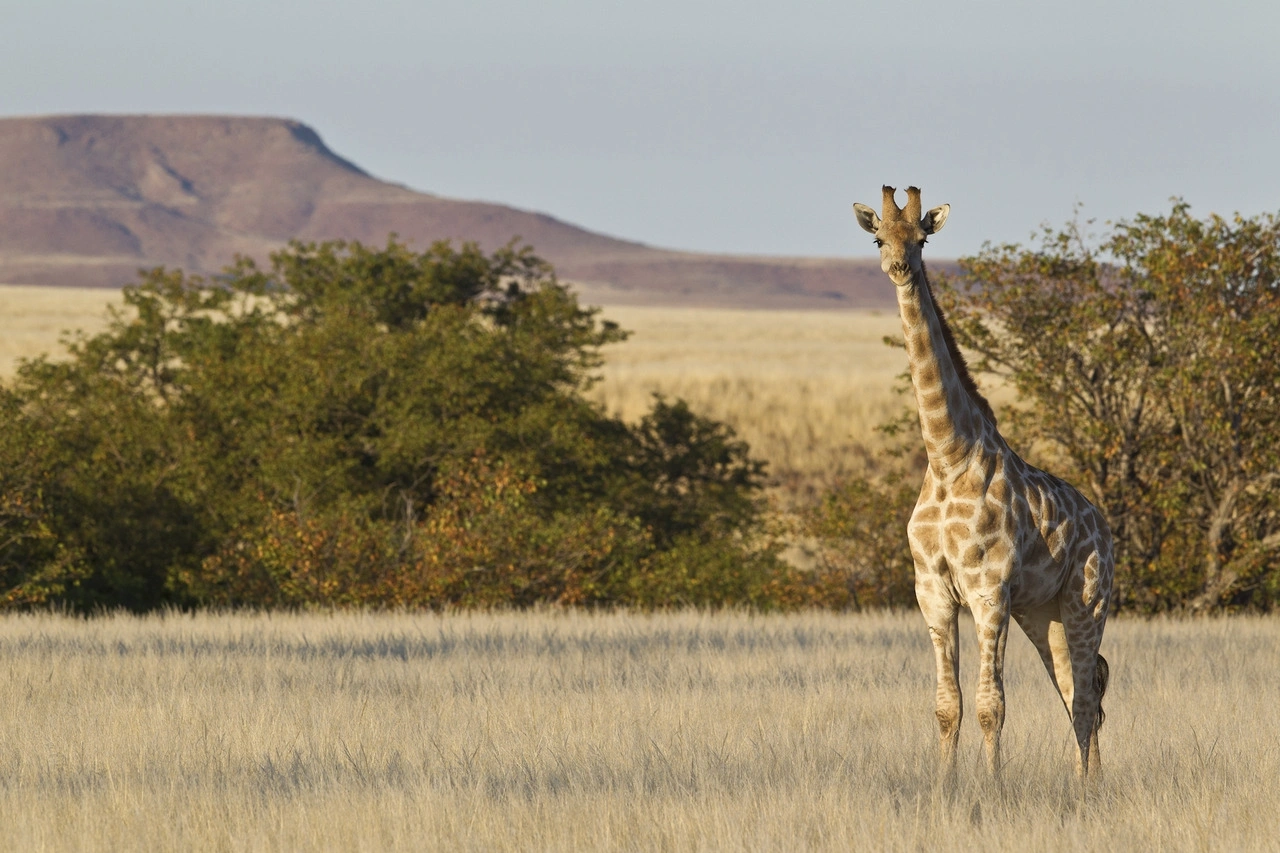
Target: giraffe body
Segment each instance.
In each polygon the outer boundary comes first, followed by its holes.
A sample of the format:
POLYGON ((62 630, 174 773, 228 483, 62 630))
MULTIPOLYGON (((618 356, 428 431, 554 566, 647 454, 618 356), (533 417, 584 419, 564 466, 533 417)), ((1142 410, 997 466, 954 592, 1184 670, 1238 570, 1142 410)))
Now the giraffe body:
POLYGON ((934 645, 937 670, 936 712, 944 764, 954 767, 961 717, 958 646, 958 610, 967 606, 973 614, 978 637, 980 668, 975 703, 989 768, 997 774, 1000 767, 1000 736, 1005 714, 1003 663, 1010 620, 1017 621, 1035 646, 1067 709, 1078 743, 1077 770, 1082 777, 1098 765, 1097 734, 1109 667, 1098 652, 1110 602, 1113 570, 1111 534, 1100 512, 1071 485, 1027 463, 1011 450, 997 429, 995 417, 970 375, 944 317, 935 304, 920 252, 928 235, 942 229, 950 206, 938 207, 921 216, 919 189, 909 187, 907 207, 898 210, 892 187, 884 187, 883 218, 864 205, 854 205, 860 225, 876 236, 884 270, 895 284, 929 466, 907 531, 915 566, 917 599, 934 645))

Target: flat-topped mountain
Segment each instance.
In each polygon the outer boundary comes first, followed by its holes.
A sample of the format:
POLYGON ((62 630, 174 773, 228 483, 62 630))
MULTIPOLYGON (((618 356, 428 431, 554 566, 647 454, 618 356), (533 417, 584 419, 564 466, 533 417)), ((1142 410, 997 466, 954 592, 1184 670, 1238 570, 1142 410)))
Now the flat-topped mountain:
POLYGON ((165 265, 205 274, 216 273, 238 253, 261 258, 288 240, 354 239, 380 245, 392 231, 420 249, 437 239, 472 240, 491 250, 518 235, 594 301, 770 307, 890 307, 895 296, 875 261, 716 255, 669 251, 594 233, 548 216, 501 205, 449 199, 379 180, 328 149, 315 131, 296 121, 267 118, 188 116, 55 116, 0 120, 0 282, 73 286, 118 286, 135 280, 137 268, 165 265))

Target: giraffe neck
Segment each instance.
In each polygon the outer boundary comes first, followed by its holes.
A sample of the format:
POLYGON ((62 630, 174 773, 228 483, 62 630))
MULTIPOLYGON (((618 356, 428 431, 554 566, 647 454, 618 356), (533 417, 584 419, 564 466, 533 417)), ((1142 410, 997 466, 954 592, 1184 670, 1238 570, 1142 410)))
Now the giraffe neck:
POLYGON ((995 422, 989 406, 978 390, 935 302, 925 269, 922 263, 911 284, 896 288, 911 374, 925 446, 931 466, 945 470, 967 458, 971 451, 994 431, 995 422))

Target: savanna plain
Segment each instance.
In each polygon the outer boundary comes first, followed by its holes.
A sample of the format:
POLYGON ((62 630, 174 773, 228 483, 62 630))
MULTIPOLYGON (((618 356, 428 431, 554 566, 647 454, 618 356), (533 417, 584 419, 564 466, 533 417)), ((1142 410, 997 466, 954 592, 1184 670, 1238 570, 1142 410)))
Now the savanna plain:
MULTIPOLYGON (((874 428, 902 410, 908 399, 897 390, 906 367, 904 352, 886 346, 883 338, 902 334, 896 312, 774 311, 617 306, 604 308, 601 315, 631 332, 629 340, 606 347, 599 381, 588 393, 610 412, 633 421, 648 411, 655 393, 687 400, 696 412, 731 425, 759 457, 767 460, 775 485, 789 495, 804 497, 848 474, 862 472, 879 438, 874 428)), ((121 304, 119 290, 0 286, 0 378, 12 376, 19 359, 58 351, 60 335, 67 330, 100 331, 106 327, 106 307, 121 304)))
MULTIPOLYGON (((0 848, 18 850, 998 850, 1266 850, 1277 844, 1280 700, 1273 667, 1280 648, 1280 620, 1256 617, 1186 621, 1116 619, 1103 645, 1114 672, 1102 734, 1103 776, 1083 793, 1074 786, 1067 717, 1029 643, 1019 635, 1008 646, 1004 784, 996 787, 978 765, 980 741, 969 710, 957 780, 948 787, 936 777, 932 652, 918 614, 585 613, 548 611, 444 614, 170 614, 79 619, 50 614, 12 615, 0 620, 4 688, 0 709, 0 848)), ((961 666, 972 683, 972 642, 961 666)))
MULTIPOLYGON (((967 697, 960 771, 951 785, 937 777, 932 650, 917 613, 543 612, 102 615, 88 620, 39 612, 0 617, 0 848, 30 850, 579 850, 971 850, 1272 850, 1280 848, 1280 680, 1280 618, 1113 619, 1102 648, 1113 668, 1102 738, 1103 775, 1082 792, 1074 781, 1067 716, 1031 646, 1016 630, 1008 648, 1004 780, 998 786, 981 769, 976 721, 967 697)), ((864 465, 875 427, 906 405, 892 390, 906 358, 881 340, 900 331, 894 314, 726 311, 627 307, 604 311, 635 335, 610 349, 593 394, 611 411, 638 418, 654 392, 686 398, 697 411, 731 423, 769 463, 778 488, 801 497, 864 465)), ((103 307, 119 293, 4 287, 0 289, 0 374, 11 376, 15 359, 53 350, 63 328, 101 329, 103 307)), ((962 626, 962 685, 971 689, 976 673, 971 626, 962 626)))

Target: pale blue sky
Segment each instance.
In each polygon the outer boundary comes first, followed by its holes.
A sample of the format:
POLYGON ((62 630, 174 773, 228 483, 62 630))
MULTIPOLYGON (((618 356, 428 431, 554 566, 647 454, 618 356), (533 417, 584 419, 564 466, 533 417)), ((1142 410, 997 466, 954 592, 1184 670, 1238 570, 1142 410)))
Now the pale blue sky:
POLYGON ((415 2, 404 0, 218 0, 0 0, 0 114, 187 112, 286 116, 312 124, 334 150, 381 178, 449 196, 496 201, 545 212, 597 231, 672 248, 769 254, 869 256, 874 250, 849 211, 853 200, 878 205, 881 182, 921 185, 926 205, 951 203, 949 227, 931 243, 938 258, 974 252, 984 242, 1025 241, 1041 222, 1063 223, 1080 202, 1085 215, 1104 220, 1167 210, 1169 196, 1183 196, 1197 214, 1280 211, 1280 4, 1264 2, 937 2, 896 3, 652 0, 622 4, 606 0, 415 2))

